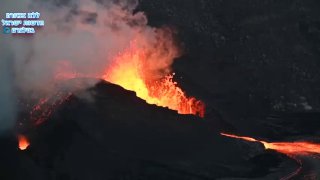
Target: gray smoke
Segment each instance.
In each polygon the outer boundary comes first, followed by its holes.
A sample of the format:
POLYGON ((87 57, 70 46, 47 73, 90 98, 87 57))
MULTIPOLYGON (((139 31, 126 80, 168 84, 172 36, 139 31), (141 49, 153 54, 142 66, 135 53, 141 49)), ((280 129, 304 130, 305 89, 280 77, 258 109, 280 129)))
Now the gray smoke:
MULTIPOLYGON (((149 64, 156 64, 156 67, 149 66, 153 71, 157 71, 158 65, 163 72, 168 72, 173 58, 177 54, 168 51, 166 47, 167 43, 163 43, 157 46, 153 46, 158 39, 157 33, 157 29, 148 26, 146 17, 142 12, 132 13, 138 4, 138 0, 70 0, 66 1, 48 0, 5 0, 0 7, 1 18, 4 18, 6 12, 41 12, 40 19, 45 20, 45 26, 36 30, 36 34, 29 36, 16 37, 1 34, 0 45, 1 60, 0 67, 0 132, 12 128, 15 122, 17 110, 16 105, 16 97, 38 98, 45 94, 53 93, 56 89, 56 80, 62 77, 72 77, 76 75, 82 75, 96 77, 102 73, 118 53, 126 49, 133 40, 137 37, 142 37, 143 41, 140 46, 155 48, 161 47, 165 51, 158 51, 158 54, 150 55, 159 62, 149 64)), ((167 36, 162 31, 162 36, 167 36)))
POLYGON ((16 103, 14 91, 13 78, 13 66, 12 55, 9 50, 11 50, 9 48, 5 46, 5 42, 4 37, 0 36, 1 41, 0 46, 1 57, 0 62, 0 80, 1 84, 0 89, 0 135, 2 134, 1 133, 10 129, 13 127, 16 114, 16 103), (2 52, 6 52, 7 53, 2 53, 2 52))
POLYGON ((33 91, 48 91, 52 90, 56 78, 72 75, 73 72, 77 72, 77 74, 95 77, 102 73, 116 54, 125 49, 137 34, 149 29, 146 25, 147 22, 145 16, 141 13, 133 15, 132 12, 133 7, 127 7, 130 5, 135 5, 135 3, 124 3, 127 1, 121 1, 116 4, 107 1, 103 4, 90 0, 79 0, 75 1, 70 1, 66 4, 56 4, 45 2, 41 2, 34 4, 32 8, 40 12, 42 17, 46 22, 45 26, 36 33, 33 38, 27 41, 24 39, 16 39, 12 42, 14 51, 19 53, 15 60, 16 62, 15 66, 17 73, 18 87, 26 92, 39 94, 33 91), (133 21, 136 24, 132 25, 133 21))
MULTIPOLYGON (((14 67, 14 61, 15 53, 11 47, 11 38, 8 37, 0 33, 0 56, 1 54, 0 61, 0 134, 7 132, 12 129, 15 123, 16 118, 17 114, 17 97, 15 91, 16 90, 14 80, 15 76, 14 67)), ((19 11, 26 11, 25 7, 30 3, 26 0, 7 0, 1 4, 0 9, 1 18, 4 17, 6 12, 19 11)))

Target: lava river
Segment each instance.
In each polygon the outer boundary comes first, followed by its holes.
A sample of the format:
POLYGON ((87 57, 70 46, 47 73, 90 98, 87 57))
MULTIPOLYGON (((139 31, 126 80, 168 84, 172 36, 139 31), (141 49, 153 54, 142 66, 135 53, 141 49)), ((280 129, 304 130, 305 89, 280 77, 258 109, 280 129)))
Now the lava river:
POLYGON ((304 179, 311 174, 313 174, 313 179, 317 179, 318 178, 320 174, 316 175, 314 174, 316 173, 314 167, 308 167, 308 169, 304 168, 304 166, 309 166, 306 164, 308 164, 312 163, 309 161, 317 161, 317 166, 320 165, 320 155, 319 157, 320 151, 320 144, 305 141, 285 142, 268 142, 260 140, 251 137, 232 135, 234 134, 220 133, 223 136, 229 137, 231 138, 240 139, 245 141, 262 143, 265 149, 270 149, 286 155, 296 161, 299 166, 295 171, 288 175, 280 179, 283 179, 281 180, 291 179, 294 177, 299 178, 297 177, 302 178, 304 179), (303 176, 301 174, 307 174, 303 176))

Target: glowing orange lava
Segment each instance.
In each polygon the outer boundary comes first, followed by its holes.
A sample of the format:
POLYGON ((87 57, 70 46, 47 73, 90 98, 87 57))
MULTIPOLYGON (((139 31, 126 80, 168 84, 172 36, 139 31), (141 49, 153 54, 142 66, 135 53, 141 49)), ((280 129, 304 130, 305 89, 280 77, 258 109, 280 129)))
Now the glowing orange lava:
MULTIPOLYGON (((169 108, 176 111, 181 114, 193 114, 204 118, 205 112, 205 106, 203 102, 193 97, 188 97, 173 79, 174 73, 171 72, 171 66, 175 58, 180 54, 174 42, 171 30, 165 29, 156 29, 154 38, 146 37, 142 34, 137 34, 127 47, 116 55, 110 55, 110 64, 101 68, 105 71, 91 74, 87 74, 82 72, 77 72, 72 63, 66 60, 61 60, 56 63, 54 69, 54 84, 74 78, 93 78, 102 79, 118 85, 128 90, 134 91, 139 98, 144 99, 147 103, 169 108)), ((55 108, 65 100, 68 96, 64 97, 59 95, 62 99, 52 99, 49 94, 48 97, 42 98, 32 109, 30 113, 31 119, 37 125, 45 121, 51 114, 55 108)))
POLYGON ((22 150, 26 150, 29 146, 30 144, 28 140, 25 136, 21 135, 18 136, 19 145, 19 149, 22 150))
MULTIPOLYGON (((147 103, 169 108, 176 111, 181 114, 193 114, 204 118, 204 103, 192 97, 187 97, 185 93, 177 84, 173 79, 173 74, 167 74, 160 78, 156 79, 151 78, 147 75, 146 70, 146 65, 149 60, 147 59, 151 57, 146 55, 148 54, 143 48, 138 48, 134 42, 133 42, 130 47, 116 57, 111 66, 106 71, 103 76, 103 79, 113 83, 119 85, 128 90, 135 91, 137 96, 147 101, 147 103)), ((151 65, 149 63, 148 67, 151 65)))
POLYGON ((318 144, 310 142, 271 142, 271 143, 264 141, 258 140, 250 137, 240 136, 224 133, 220 133, 221 135, 232 138, 241 139, 246 141, 255 142, 259 142, 263 144, 266 149, 271 149, 279 152, 284 154, 291 155, 300 155, 309 154, 320 153, 320 144, 318 144))

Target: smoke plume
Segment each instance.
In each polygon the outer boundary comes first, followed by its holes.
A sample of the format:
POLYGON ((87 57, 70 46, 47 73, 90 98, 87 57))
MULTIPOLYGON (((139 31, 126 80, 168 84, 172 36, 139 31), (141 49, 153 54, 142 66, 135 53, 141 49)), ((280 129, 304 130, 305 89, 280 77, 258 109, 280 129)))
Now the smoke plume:
POLYGON ((178 54, 177 49, 167 47, 174 47, 170 30, 166 29, 156 29, 147 25, 147 18, 143 12, 133 12, 138 4, 138 0, 70 0, 66 1, 24 0, 5 0, 0 10, 3 19, 6 12, 41 12, 40 19, 45 20, 45 26, 40 28, 36 29, 36 34, 32 35, 13 36, 9 35, 1 35, 0 44, 1 59, 0 66, 0 123, 0 131, 11 128, 16 118, 16 114, 18 110, 15 105, 17 97, 37 98, 44 94, 49 94, 55 92, 57 81, 70 78, 79 77, 100 77, 108 66, 116 56, 127 48, 134 40, 139 48, 145 49, 150 62, 144 62, 144 76, 148 78, 158 78, 170 72, 170 66, 173 60, 178 54))

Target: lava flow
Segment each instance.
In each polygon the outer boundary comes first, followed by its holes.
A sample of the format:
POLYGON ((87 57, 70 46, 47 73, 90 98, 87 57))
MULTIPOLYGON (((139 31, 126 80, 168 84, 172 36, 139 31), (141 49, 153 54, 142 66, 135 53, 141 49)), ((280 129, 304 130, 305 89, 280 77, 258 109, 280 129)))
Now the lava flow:
POLYGON ((28 140, 25 136, 21 135, 18 136, 19 145, 19 149, 22 150, 26 150, 29 146, 30 144, 28 140))
POLYGON ((169 108, 176 111, 181 114, 193 114, 204 118, 204 112, 205 110, 204 103, 198 100, 193 97, 187 97, 185 93, 177 84, 173 79, 173 74, 164 74, 161 78, 155 79, 149 78, 150 74, 146 75, 145 70, 146 66, 151 66, 146 64, 150 61, 148 58, 153 58, 146 55, 148 54, 143 48, 138 48, 134 41, 130 47, 116 57, 112 65, 108 68, 102 78, 115 84, 117 84, 128 90, 135 91, 137 96, 147 101, 147 103, 169 108))
POLYGON ((303 167, 303 163, 300 157, 298 156, 305 156, 313 158, 319 158, 318 154, 320 154, 320 144, 309 142, 304 141, 290 142, 268 142, 249 137, 233 135, 234 134, 220 133, 223 136, 239 139, 252 142, 259 142, 263 144, 265 149, 271 149, 286 155, 295 161, 296 161, 299 166, 295 171, 286 176, 281 178, 281 180, 287 180, 291 179, 296 176, 302 171, 303 167))
POLYGON ((262 143, 264 145, 265 149, 271 149, 284 154, 289 155, 297 155, 316 154, 314 153, 319 154, 320 152, 320 144, 316 144, 316 143, 302 141, 300 142, 269 142, 259 140, 249 137, 240 136, 229 134, 223 133, 219 133, 222 135, 227 137, 245 140, 245 141, 258 142, 262 143))

